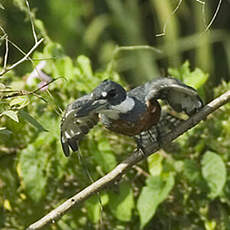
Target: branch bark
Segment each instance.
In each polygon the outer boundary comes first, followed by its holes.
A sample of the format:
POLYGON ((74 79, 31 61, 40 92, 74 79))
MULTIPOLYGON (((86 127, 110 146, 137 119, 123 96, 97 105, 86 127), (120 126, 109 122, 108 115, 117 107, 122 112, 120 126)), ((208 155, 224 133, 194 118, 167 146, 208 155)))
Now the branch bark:
MULTIPOLYGON (((68 211, 75 205, 77 205, 84 201, 94 194, 101 190, 105 187, 112 183, 119 178, 129 169, 134 165, 143 159, 147 157, 160 149, 159 143, 155 143, 152 145, 147 147, 145 155, 141 154, 137 151, 134 151, 134 153, 121 163, 109 173, 73 196, 39 220, 28 227, 27 230, 35 230, 40 229, 50 223, 54 223, 64 215, 68 211)), ((230 90, 225 93, 211 102, 202 108, 199 112, 195 114, 170 133, 163 137, 162 136, 161 145, 165 145, 173 141, 179 136, 188 130, 196 125, 203 120, 210 114, 225 104, 230 100, 230 90)))

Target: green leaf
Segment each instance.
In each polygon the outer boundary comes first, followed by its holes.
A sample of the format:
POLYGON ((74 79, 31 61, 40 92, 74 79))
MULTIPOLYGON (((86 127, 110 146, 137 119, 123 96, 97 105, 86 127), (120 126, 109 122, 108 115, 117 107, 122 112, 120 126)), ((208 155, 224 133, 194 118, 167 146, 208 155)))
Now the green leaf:
POLYGON ((147 161, 148 159, 148 165, 149 171, 152 176, 159 175, 161 174, 162 170, 162 163, 163 157, 160 153, 156 153, 154 154, 153 154, 149 157, 148 157, 147 161))
POLYGON ((19 0, 14 0, 13 3, 22 10, 26 10, 26 8, 25 1, 19 0))
MULTIPOLYGON (((22 181, 26 191, 30 197, 30 198, 36 202, 37 202, 41 199, 45 192, 45 187, 47 183, 46 170, 47 158, 43 152, 39 152, 38 148, 35 148, 36 144, 37 143, 28 145, 28 147, 21 152, 19 159, 18 166, 17 164, 18 173, 22 181)), ((40 142, 39 138, 37 142, 40 142)))
POLYGON ((0 3, 0 7, 1 9, 5 9, 3 5, 0 3))
POLYGON ((103 206, 108 204, 109 200, 109 197, 107 193, 105 192, 101 192, 100 194, 101 202, 103 206))
POLYGON ((161 176, 163 175, 157 176, 151 176, 147 181, 147 186, 143 187, 137 202, 137 209, 139 213, 141 225, 142 229, 151 219, 154 215, 159 204, 163 202, 167 197, 174 185, 174 177, 172 173, 171 173, 166 176, 161 176))
POLYGON ((94 223, 98 223, 99 219, 100 221, 102 206, 101 208, 101 204, 103 206, 107 204, 109 200, 109 198, 107 193, 105 193, 98 195, 100 194, 95 195, 90 198, 85 202, 87 210, 87 214, 90 220, 94 223))
POLYGON ((169 68, 168 71, 172 76, 182 81, 186 84, 196 89, 197 89, 204 85, 204 84, 207 80, 209 76, 209 75, 198 68, 197 68, 193 71, 190 70, 190 65, 188 61, 184 61, 186 62, 178 68, 169 68))
POLYGON ((39 130, 37 131, 47 131, 43 126, 28 113, 23 110, 20 110, 19 113, 19 115, 33 126, 39 130))
POLYGON ((5 89, 7 87, 2 83, 0 83, 0 89, 5 89))
POLYGON ((216 228, 216 226, 217 224, 215 220, 206 220, 205 223, 205 230, 215 230, 216 228))
POLYGON ((215 153, 210 151, 207 151, 204 155, 202 161, 201 160, 202 168, 202 175, 206 181, 210 189, 210 193, 209 196, 212 200, 213 199, 219 195, 222 191, 223 188, 226 181, 226 168, 224 163, 221 157, 215 153))
POLYGON ((97 195, 95 195, 93 196, 86 201, 87 214, 89 218, 93 223, 97 223, 100 219, 101 215, 101 205, 99 201, 99 196, 97 195))
POLYGON ((12 119, 13 120, 17 122, 19 122, 19 121, 18 117, 17 112, 10 110, 6 111, 5 111, 1 113, 1 115, 5 115, 12 119))
POLYGON ((90 147, 90 151, 94 152, 94 158, 97 163, 97 164, 101 166, 104 172, 108 172, 110 171, 116 166, 117 162, 113 152, 112 152, 110 144, 107 140, 100 140, 99 144, 98 145, 98 150, 95 145, 90 144, 89 149, 90 147))
POLYGON ((87 29, 84 35, 84 40, 89 46, 89 47, 93 48, 97 43, 97 42, 104 30, 108 24, 109 20, 108 19, 108 15, 106 14, 102 14, 99 16, 95 17, 90 24, 87 29))
POLYGON ((86 56, 80 55, 77 59, 77 63, 79 67, 80 68, 83 75, 88 78, 93 78, 93 72, 91 66, 90 61, 86 56))
POLYGON ((200 177, 200 170, 198 166, 197 166, 195 161, 193 160, 185 160, 184 165, 184 174, 187 179, 191 182, 193 182, 198 181, 198 180, 200 177))
MULTIPOLYGON (((58 59, 58 58, 62 58, 64 55, 63 49, 61 45, 57 43, 51 42, 50 42, 45 46, 44 51, 44 56, 49 57, 54 57, 58 59)), ((46 67, 48 67, 47 65, 46 67)))
POLYGON ((9 130, 5 128, 7 127, 0 127, 0 134, 7 135, 9 135, 13 133, 9 130))
POLYGON ((109 207, 111 211, 116 218, 121 221, 130 221, 132 216, 132 211, 134 207, 134 200, 131 184, 124 182, 119 186, 119 191, 117 192, 110 192, 109 195, 109 207))
POLYGON ((179 67, 177 68, 169 68, 168 70, 169 74, 176 78, 180 80, 183 80, 183 76, 188 75, 189 75, 189 63, 190 62, 186 61, 179 67))
POLYGON ((9 102, 11 103, 9 103, 11 107, 13 106, 17 106, 18 109, 20 109, 28 105, 29 101, 28 97, 26 96, 19 96, 21 97, 14 98, 14 99, 9 102))
POLYGON ((193 71, 189 74, 190 75, 184 76, 183 80, 184 78, 184 83, 196 89, 202 88, 200 87, 203 86, 207 80, 209 76, 208 74, 204 73, 201 69, 197 68, 193 71))
POLYGON ((73 74, 73 65, 72 60, 68 57, 67 56, 62 58, 61 58, 56 61, 57 75, 58 76, 60 76, 64 77, 68 79, 72 78, 73 74))

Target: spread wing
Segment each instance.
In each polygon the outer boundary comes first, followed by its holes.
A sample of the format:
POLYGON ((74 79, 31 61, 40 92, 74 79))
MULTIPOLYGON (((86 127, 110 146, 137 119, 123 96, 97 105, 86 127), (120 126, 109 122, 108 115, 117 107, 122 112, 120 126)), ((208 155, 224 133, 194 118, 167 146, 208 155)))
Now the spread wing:
POLYGON ((69 156, 70 152, 70 148, 71 148, 73 152, 78 150, 78 143, 89 131, 93 126, 97 124, 98 120, 98 115, 94 113, 91 113, 86 116, 82 117, 77 117, 76 115, 77 111, 89 101, 89 95, 85 95, 67 106, 67 107, 61 121, 61 142, 63 151, 65 155, 65 156, 69 156))
POLYGON ((145 84, 145 91, 147 92, 147 96, 145 98, 146 101, 157 99, 161 99, 166 101, 176 112, 182 112, 182 111, 189 115, 191 115, 198 111, 203 105, 203 103, 196 90, 191 87, 186 85, 180 81, 176 79, 170 78, 159 78, 145 84))

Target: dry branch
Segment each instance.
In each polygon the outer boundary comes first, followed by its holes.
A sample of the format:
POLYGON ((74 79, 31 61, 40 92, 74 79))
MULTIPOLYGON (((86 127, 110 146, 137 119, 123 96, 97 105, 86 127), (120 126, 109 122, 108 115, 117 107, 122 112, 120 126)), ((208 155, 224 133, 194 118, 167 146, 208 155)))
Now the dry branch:
MULTIPOLYGON (((101 190, 105 187, 112 183, 119 178, 129 169, 134 165, 143 159, 146 158, 153 153, 157 151, 160 147, 158 143, 154 143, 153 145, 147 147, 145 155, 141 154, 137 151, 136 151, 124 161, 118 165, 109 173, 73 196, 39 220, 28 227, 27 230, 36 230, 41 228, 45 226, 50 223, 54 223, 63 215, 75 205, 79 204, 87 199, 94 194, 101 190)), ((174 140, 179 136, 197 124, 202 120, 203 120, 210 114, 225 104, 230 100, 230 90, 225 93, 211 102, 205 106, 197 113, 184 122, 172 132, 163 137, 162 138, 162 145, 166 145, 174 140)))
POLYGON ((43 38, 41 39, 36 43, 34 45, 26 55, 21 59, 12 65, 8 67, 7 67, 0 72, 0 76, 4 75, 4 74, 13 69, 20 64, 29 59, 29 57, 38 46, 42 43, 44 39, 43 38))
POLYGON ((32 29, 32 33, 34 38, 34 44, 32 48, 26 53, 13 42, 8 39, 8 36, 4 29, 0 25, 0 30, 3 34, 4 35, 0 38, 3 39, 5 39, 5 51, 3 67, 2 71, 0 73, 0 77, 2 76, 13 69, 20 64, 27 60, 33 61, 32 60, 30 57, 30 56, 43 41, 45 39, 41 38, 42 39, 38 40, 35 29, 32 15, 28 0, 25 0, 25 2, 28 12, 32 29), (13 64, 11 66, 7 67, 7 64, 9 52, 9 43, 12 45, 24 55, 25 56, 13 64))

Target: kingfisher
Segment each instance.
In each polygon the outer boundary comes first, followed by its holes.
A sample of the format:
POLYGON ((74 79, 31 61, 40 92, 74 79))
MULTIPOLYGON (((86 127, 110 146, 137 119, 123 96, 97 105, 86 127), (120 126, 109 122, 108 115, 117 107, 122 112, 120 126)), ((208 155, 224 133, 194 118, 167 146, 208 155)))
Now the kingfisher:
MULTIPOLYGON (((137 142, 137 145, 142 147, 144 137, 147 134, 157 141, 158 129, 156 129, 164 124, 168 116, 161 112, 161 107, 159 100, 166 102, 173 110, 179 113, 183 112, 190 116, 192 115, 202 108, 203 102, 195 89, 183 83, 177 79, 169 77, 158 78, 139 86, 127 92, 121 85, 111 80, 104 80, 90 93, 79 98, 67 106, 61 122, 61 142, 63 151, 66 157, 70 155, 70 149, 74 152, 78 150, 80 140, 100 121, 109 130, 125 135, 134 137, 137 142)), ((176 120, 170 119, 174 127, 177 125, 176 120)))

